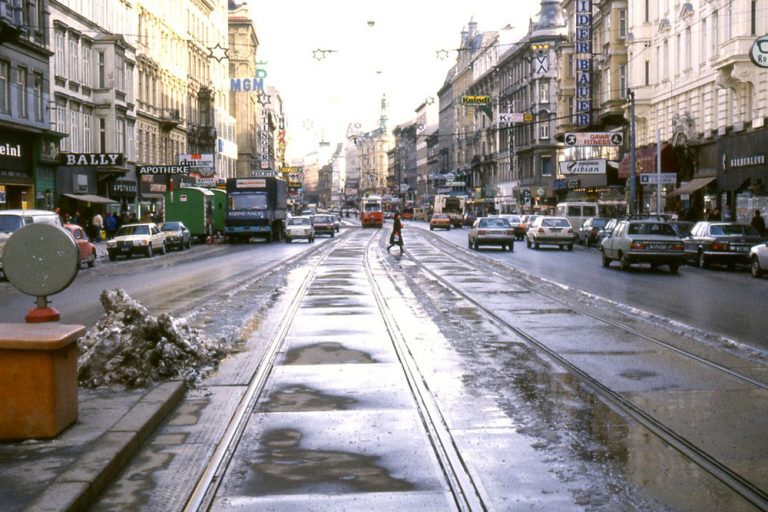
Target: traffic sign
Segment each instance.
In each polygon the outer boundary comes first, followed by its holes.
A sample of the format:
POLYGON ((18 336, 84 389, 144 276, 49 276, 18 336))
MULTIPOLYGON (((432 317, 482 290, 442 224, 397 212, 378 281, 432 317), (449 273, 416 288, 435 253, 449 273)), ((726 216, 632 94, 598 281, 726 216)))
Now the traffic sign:
POLYGON ((639 175, 641 185, 655 185, 659 184, 659 179, 661 180, 661 184, 676 184, 677 173, 643 173, 639 175))
POLYGON ((623 133, 617 132, 570 132, 565 134, 564 142, 566 146, 622 146, 624 140, 623 133))
POLYGON ((750 58, 755 65, 762 68, 768 68, 768 36, 763 36, 755 40, 750 50, 750 58))

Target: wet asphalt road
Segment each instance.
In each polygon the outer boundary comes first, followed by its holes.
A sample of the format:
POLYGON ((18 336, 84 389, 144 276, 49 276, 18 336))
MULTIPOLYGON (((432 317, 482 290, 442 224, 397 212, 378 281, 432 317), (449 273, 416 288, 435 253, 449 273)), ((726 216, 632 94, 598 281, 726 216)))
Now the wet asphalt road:
MULTIPOLYGON (((763 350, 768 350, 768 277, 754 279, 746 266, 730 272, 724 268, 701 269, 691 266, 682 266, 678 275, 671 275, 665 267, 652 271, 648 265, 635 265, 628 271, 622 271, 615 262, 607 269, 602 267, 599 252, 594 246, 590 248, 575 246, 573 251, 562 251, 555 247, 545 246, 538 250, 528 249, 523 242, 515 242, 515 252, 503 252, 495 248, 482 248, 482 254, 520 269, 572 288, 602 297, 618 303, 676 321, 709 334, 719 336, 763 350)), ((432 233, 465 248, 469 227, 447 231, 435 231, 432 233)), ((415 221, 405 223, 411 229, 428 229, 427 223, 415 221)), ((407 227, 404 236, 407 242, 407 227)))

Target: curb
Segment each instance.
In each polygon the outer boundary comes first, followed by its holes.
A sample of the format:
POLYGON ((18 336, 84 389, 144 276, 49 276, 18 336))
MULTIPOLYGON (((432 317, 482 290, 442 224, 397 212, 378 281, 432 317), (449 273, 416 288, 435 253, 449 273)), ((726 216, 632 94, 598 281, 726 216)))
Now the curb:
POLYGON ((165 418, 179 403, 185 395, 187 387, 184 381, 171 381, 157 386, 149 391, 108 430, 95 442, 92 448, 54 481, 27 509, 31 511, 72 512, 84 511, 91 505, 165 418))

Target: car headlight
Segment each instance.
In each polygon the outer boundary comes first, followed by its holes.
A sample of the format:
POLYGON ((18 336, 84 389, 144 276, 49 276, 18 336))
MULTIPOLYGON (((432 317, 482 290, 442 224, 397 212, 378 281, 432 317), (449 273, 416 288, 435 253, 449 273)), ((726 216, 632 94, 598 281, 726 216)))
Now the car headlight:
POLYGON ((135 246, 145 246, 149 244, 149 241, 147 240, 141 239, 143 240, 135 240, 134 243, 135 246))
POLYGON ((106 245, 107 245, 108 250, 110 248, 115 248, 117 245, 117 241, 113 240, 108 240, 106 245))

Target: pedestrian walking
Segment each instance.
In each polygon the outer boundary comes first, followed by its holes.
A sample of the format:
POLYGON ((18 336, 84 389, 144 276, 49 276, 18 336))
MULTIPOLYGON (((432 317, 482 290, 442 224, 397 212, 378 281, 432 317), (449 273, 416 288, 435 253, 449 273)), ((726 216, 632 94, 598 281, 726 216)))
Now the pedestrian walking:
POLYGON ((93 237, 96 242, 101 242, 101 232, 104 227, 104 222, 103 218, 99 212, 96 212, 92 219, 91 223, 93 231, 93 237))
POLYGON ((751 221, 751 225, 756 229, 761 236, 766 236, 766 226, 764 218, 763 218, 759 209, 754 209, 753 217, 751 221))
POLYGON ((392 233, 391 233, 389 241, 389 245, 387 247, 388 253, 393 245, 399 245, 401 255, 404 251, 402 235, 402 224, 401 220, 400 213, 395 213, 394 217, 392 233))
POLYGON ((114 212, 107 215, 104 221, 105 229, 107 235, 107 239, 112 239, 117 229, 118 222, 116 214, 114 212))

